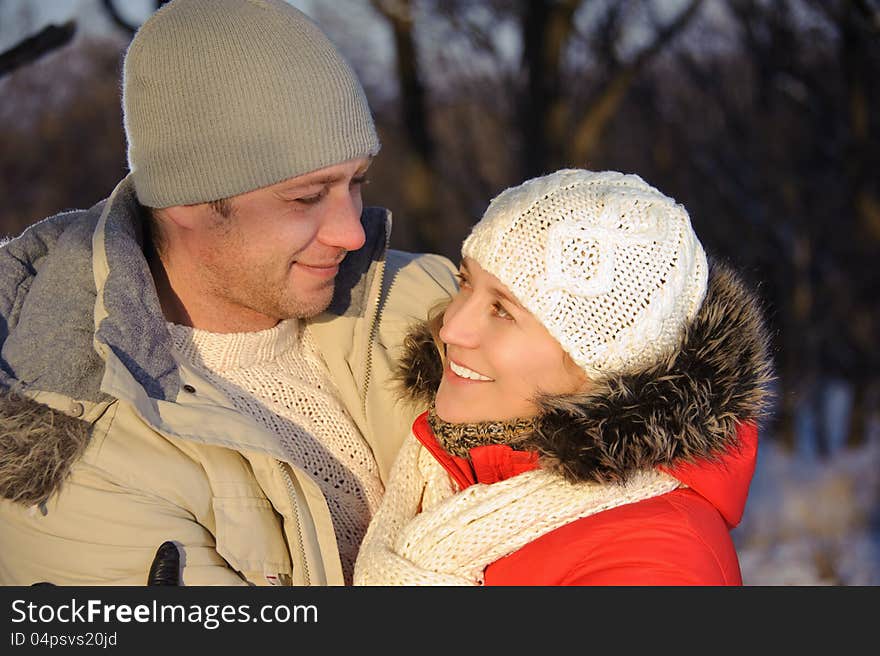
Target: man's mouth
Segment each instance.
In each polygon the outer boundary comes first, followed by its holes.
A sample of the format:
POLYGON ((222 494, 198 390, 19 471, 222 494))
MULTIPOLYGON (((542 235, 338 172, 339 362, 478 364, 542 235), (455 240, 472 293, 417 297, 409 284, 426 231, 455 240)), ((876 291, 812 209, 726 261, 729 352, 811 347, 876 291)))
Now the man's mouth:
POLYGON ((339 262, 332 262, 321 264, 322 263, 310 264, 301 262, 297 262, 303 266, 307 266, 311 268, 320 269, 324 269, 335 268, 339 266, 339 262))
POLYGON ((315 264, 308 264, 296 261, 295 266, 311 275, 327 278, 335 276, 337 274, 339 267, 339 263, 315 264))
POLYGON ((329 278, 335 276, 338 272, 339 267, 341 263, 345 258, 346 252, 342 251, 338 256, 331 260, 323 261, 303 261, 297 260, 292 263, 295 267, 311 275, 323 278, 329 278))

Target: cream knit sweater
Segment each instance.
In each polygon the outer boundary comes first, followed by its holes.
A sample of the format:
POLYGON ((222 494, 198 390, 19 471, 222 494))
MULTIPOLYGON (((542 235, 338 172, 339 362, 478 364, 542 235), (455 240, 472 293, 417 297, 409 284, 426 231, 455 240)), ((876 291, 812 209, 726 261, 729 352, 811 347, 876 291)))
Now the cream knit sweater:
POLYGON ((326 498, 333 521, 346 583, 351 583, 355 558, 369 522, 381 499, 383 488, 375 458, 338 398, 325 365, 307 328, 303 329, 297 319, 289 319, 268 330, 246 333, 219 334, 168 323, 173 345, 179 356, 199 370, 229 397, 234 406, 276 434, 291 463, 306 471, 320 487, 326 498))

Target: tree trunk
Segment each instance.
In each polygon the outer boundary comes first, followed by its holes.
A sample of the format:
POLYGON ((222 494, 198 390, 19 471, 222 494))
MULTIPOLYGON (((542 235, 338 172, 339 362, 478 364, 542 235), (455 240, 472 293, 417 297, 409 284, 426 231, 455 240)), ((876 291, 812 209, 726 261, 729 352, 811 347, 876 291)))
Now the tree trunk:
POLYGON ((38 33, 22 41, 16 45, 0 54, 0 78, 16 69, 32 62, 46 54, 69 43, 74 37, 76 30, 76 24, 71 20, 59 26, 49 25, 38 33))
POLYGON ((853 390, 852 401, 849 414, 846 442, 845 443, 847 448, 856 448, 862 446, 866 441, 869 418, 868 395, 869 386, 860 381, 856 381, 853 386, 853 390))
POLYGON ((775 415, 772 430, 774 436, 787 452, 791 453, 796 450, 798 433, 798 414, 800 406, 800 397, 795 385, 790 378, 782 381, 777 414, 775 415))
POLYGON ((669 24, 659 29, 653 41, 639 52, 630 62, 618 68, 603 86, 585 109, 578 113, 581 117, 575 127, 572 138, 568 140, 567 161, 575 165, 581 166, 591 158, 591 154, 598 148, 601 138, 638 76, 671 41, 687 26, 702 4, 703 0, 691 0, 688 6, 669 24))
POLYGON ((411 249, 419 251, 436 251, 440 242, 439 230, 441 226, 440 215, 437 204, 438 193, 434 162, 435 147, 430 131, 425 88, 422 81, 418 61, 418 51, 415 40, 411 0, 403 0, 393 3, 377 0, 373 0, 373 5, 389 23, 393 33, 396 55, 396 68, 399 84, 402 121, 411 151, 406 163, 401 172, 401 181, 406 207, 405 220, 409 223, 412 236, 411 249))
POLYGON ((561 89, 561 74, 562 56, 567 42, 574 27, 574 14, 581 2, 570 0, 563 2, 552 2, 548 0, 530 0, 521 16, 521 30, 523 45, 522 67, 526 77, 525 88, 519 102, 519 126, 523 144, 521 167, 523 179, 539 176, 559 167, 564 128, 564 110, 561 89))

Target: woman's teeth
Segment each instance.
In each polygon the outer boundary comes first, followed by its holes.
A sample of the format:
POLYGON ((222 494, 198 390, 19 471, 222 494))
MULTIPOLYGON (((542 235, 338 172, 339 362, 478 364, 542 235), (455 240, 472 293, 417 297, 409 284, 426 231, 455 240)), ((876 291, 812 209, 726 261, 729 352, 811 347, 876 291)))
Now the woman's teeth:
POLYGON ((494 380, 470 369, 469 369, 450 360, 450 368, 455 374, 463 378, 479 381, 491 381, 494 380))

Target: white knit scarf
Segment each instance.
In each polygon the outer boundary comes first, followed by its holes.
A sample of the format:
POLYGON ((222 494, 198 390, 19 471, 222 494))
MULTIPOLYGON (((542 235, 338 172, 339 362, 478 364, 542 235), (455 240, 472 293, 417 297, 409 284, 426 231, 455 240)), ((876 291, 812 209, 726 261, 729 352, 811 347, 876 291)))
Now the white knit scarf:
POLYGON ((405 443, 395 464, 384 500, 365 537, 355 568, 354 585, 482 585, 485 567, 549 532, 573 521, 609 509, 667 493, 681 485, 670 475, 657 471, 639 472, 624 485, 568 482, 560 475, 541 469, 526 472, 492 484, 474 484, 458 493, 442 465, 411 435, 405 443))

